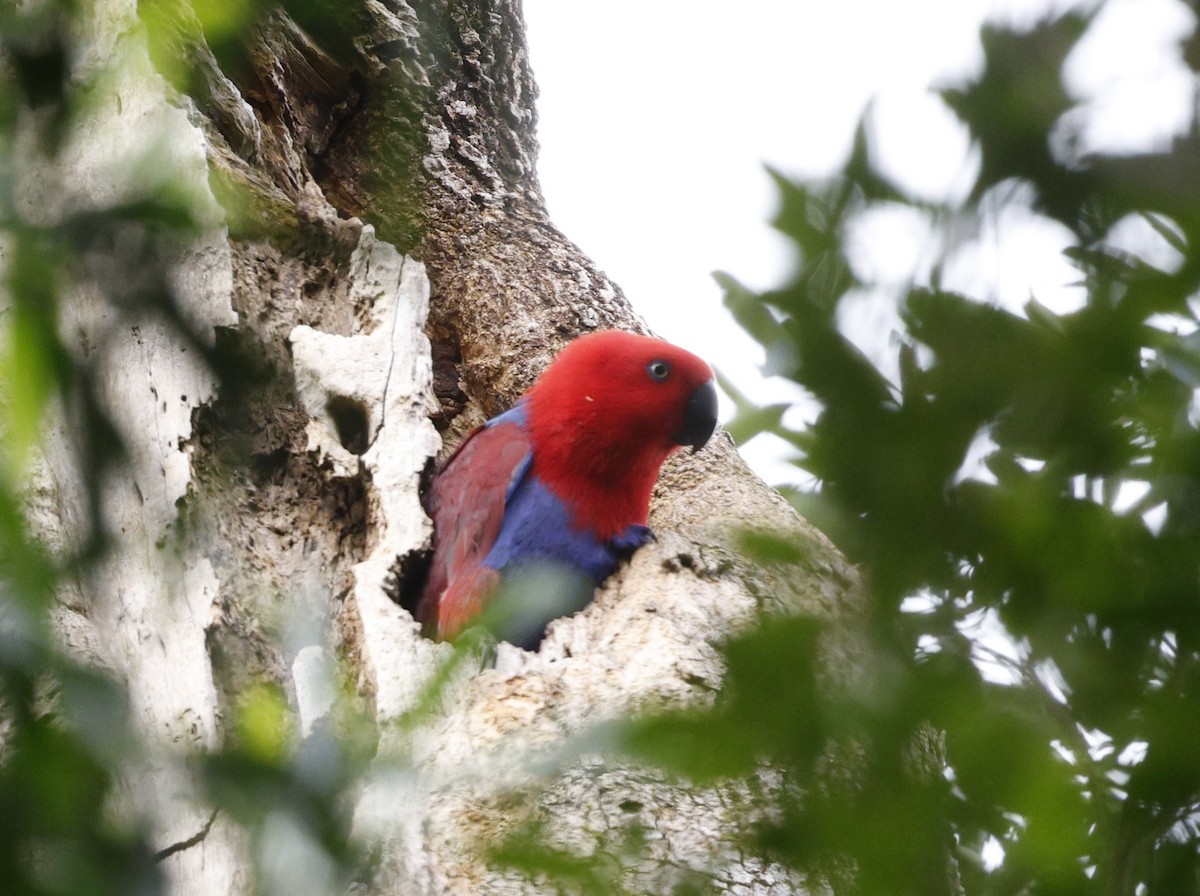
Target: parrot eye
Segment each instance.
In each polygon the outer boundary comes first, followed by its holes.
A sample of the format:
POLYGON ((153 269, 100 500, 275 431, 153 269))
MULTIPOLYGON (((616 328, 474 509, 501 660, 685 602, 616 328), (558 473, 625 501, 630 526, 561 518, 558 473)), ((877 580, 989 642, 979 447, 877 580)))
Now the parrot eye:
POLYGON ((648 365, 647 369, 652 378, 661 381, 666 379, 670 373, 670 367, 665 361, 657 360, 652 362, 648 365))

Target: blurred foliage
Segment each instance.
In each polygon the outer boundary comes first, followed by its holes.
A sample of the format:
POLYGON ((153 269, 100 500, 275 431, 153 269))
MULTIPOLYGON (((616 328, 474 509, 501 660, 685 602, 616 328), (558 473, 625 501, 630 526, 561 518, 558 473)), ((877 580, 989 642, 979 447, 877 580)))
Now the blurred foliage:
POLYGON ((91 484, 119 453, 120 445, 100 410, 92 371, 72 356, 59 339, 57 314, 68 271, 87 278, 82 259, 117 228, 168 216, 154 203, 64 214, 52 222, 28 201, 25 165, 31 157, 51 165, 84 98, 70 84, 72 49, 68 24, 73 11, 66 2, 0 8, 0 252, 4 300, 0 310, 0 669, 0 892, 15 894, 137 894, 158 892, 162 885, 142 818, 119 817, 113 810, 120 764, 136 755, 123 690, 93 671, 82 668, 54 647, 47 624, 57 582, 100 550, 97 499, 89 500, 92 534, 72 557, 53 556, 27 526, 22 488, 47 409, 55 400, 79 410, 82 469, 91 484))
MULTIPOLYGON (((157 748, 143 740, 131 719, 125 686, 63 651, 51 630, 50 617, 61 584, 82 581, 107 548, 101 494, 103 478, 126 462, 125 448, 107 414, 96 360, 104 346, 85 352, 67 342, 60 331, 62 310, 70 295, 84 289, 104 303, 118 334, 148 317, 165 322, 219 373, 232 363, 184 318, 171 284, 178 247, 202 232, 203 214, 182 175, 154 155, 156 134, 145 133, 146 158, 111 160, 141 174, 131 197, 72 196, 68 185, 46 195, 80 123, 95 111, 94 89, 111 71, 89 69, 79 39, 90 6, 66 0, 0 5, 0 892, 8 896, 140 896, 167 891, 161 860, 200 841, 220 816, 241 826, 255 850, 260 892, 296 894, 342 892, 365 858, 349 841, 351 801, 376 737, 339 702, 338 714, 301 738, 283 695, 264 689, 246 695, 222 749, 190 758, 213 814, 194 836, 175 844, 154 843, 150 820, 130 801, 128 781, 157 748), (62 538, 53 550, 40 540, 28 519, 27 486, 48 416, 65 416, 87 513, 78 539, 62 538)), ((211 0, 187 26, 212 28, 222 47, 250 24, 249 6, 211 0)), ((167 28, 168 18, 150 15, 151 28, 167 28)), ((151 45, 167 45, 158 33, 151 45)))
MULTIPOLYGON (((784 406, 761 407, 734 393, 738 414, 730 427, 742 440, 768 432, 785 440, 816 485, 795 501, 865 573, 866 630, 850 634, 818 621, 774 620, 728 645, 728 688, 712 711, 639 722, 628 737, 635 754, 704 781, 743 774, 763 763, 786 771, 796 786, 776 815, 753 826, 747 841, 796 868, 851 867, 851 890, 867 893, 1200 893, 1200 277, 1199 124, 1163 152, 1115 156, 1082 153, 1060 134, 1077 106, 1063 80, 1064 60, 1091 25, 1092 14, 1068 13, 1023 32, 987 25, 982 36, 986 63, 977 78, 940 95, 972 135, 980 166, 964 202, 938 205, 910 195, 875 166, 866 124, 840 173, 822 182, 796 182, 776 174, 782 204, 775 225, 794 243, 801 263, 790 283, 759 295, 721 274, 729 309, 766 350, 767 369, 805 387, 821 408, 815 423, 801 431, 787 426, 784 406), (1086 298, 1077 310, 1056 313, 1034 298, 1017 310, 941 286, 966 230, 1022 199, 1071 233, 1070 258, 1086 298), (929 219, 947 247, 929 274, 893 295, 902 325, 888 357, 868 357, 848 334, 841 311, 850 300, 888 290, 859 275, 847 235, 869 213, 907 206, 929 219), (1165 268, 1116 245, 1114 228, 1134 219, 1172 250, 1165 268)), ((1194 71, 1196 36, 1180 52, 1194 71)))

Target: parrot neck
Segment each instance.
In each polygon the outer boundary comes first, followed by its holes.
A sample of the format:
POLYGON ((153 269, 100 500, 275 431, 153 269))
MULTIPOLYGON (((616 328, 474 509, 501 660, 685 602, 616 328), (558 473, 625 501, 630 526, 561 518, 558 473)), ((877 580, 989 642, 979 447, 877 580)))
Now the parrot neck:
POLYGON ((566 452, 563 458, 556 457, 554 452, 543 459, 536 450, 531 471, 570 508, 573 524, 576 528, 590 530, 601 540, 608 541, 616 537, 633 525, 646 525, 651 495, 661 463, 667 456, 633 457, 615 450, 607 457, 571 457, 580 452, 566 452))
POLYGON ((571 510, 571 523, 579 530, 589 530, 602 541, 610 541, 633 525, 646 525, 651 496, 661 465, 677 446, 669 439, 629 420, 610 415, 601 418, 585 413, 563 413, 548 402, 551 412, 536 400, 522 402, 519 406, 524 415, 532 449, 531 471, 571 510))

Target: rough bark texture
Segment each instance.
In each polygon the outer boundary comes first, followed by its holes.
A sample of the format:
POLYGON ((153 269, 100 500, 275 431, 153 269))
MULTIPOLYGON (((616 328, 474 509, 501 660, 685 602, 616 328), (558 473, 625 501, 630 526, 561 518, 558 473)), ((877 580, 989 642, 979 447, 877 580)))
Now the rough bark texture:
MULTIPOLYGON (((559 772, 538 772, 529 757, 553 757, 597 722, 648 706, 709 700, 723 674, 713 645, 765 609, 830 613, 844 597, 854 575, 826 540, 747 470, 724 434, 701 453, 671 461, 655 493, 651 522, 658 534, 580 615, 556 623, 536 656, 501 645, 494 666, 463 675, 433 718, 415 732, 388 725, 409 710, 448 648, 423 640, 401 603, 429 530, 417 500, 422 470, 439 448, 433 419, 448 443, 517 396, 564 342, 594 327, 643 327, 621 293, 547 218, 536 179, 535 98, 518 0, 359 1, 304 26, 277 12, 263 24, 237 71, 225 72, 186 26, 166 53, 194 61, 199 77, 188 98, 174 93, 151 70, 130 5, 114 1, 96 5, 97 60, 119 52, 135 62, 105 88, 81 151, 53 175, 85 201, 91 190, 139 188, 105 181, 103 159, 133 155, 148 133, 162 134, 173 164, 185 164, 211 218, 209 234, 177 255, 178 292, 190 318, 242 366, 220 386, 186 345, 149 321, 112 320, 85 294, 67 313, 81 351, 111 371, 111 407, 135 450, 125 478, 114 477, 105 499, 116 552, 65 598, 59 619, 64 638, 128 681, 142 726, 160 742, 129 798, 158 806, 163 847, 208 833, 166 860, 181 894, 249 892, 246 846, 221 818, 209 830, 175 745, 213 747, 250 684, 267 679, 285 687, 307 731, 329 707, 322 670, 341 657, 382 732, 379 767, 356 813, 358 829, 382 844, 373 893, 527 893, 539 887, 483 863, 478 843, 534 817, 556 831, 557 844, 584 854, 635 826, 653 832, 645 859, 614 875, 631 892, 663 891, 699 876, 740 893, 795 892, 798 880, 737 853, 731 844, 759 783, 699 793, 591 753, 559 772), (809 566, 781 577, 739 558, 732 536, 743 525, 781 529, 808 548, 809 566), (403 749, 414 774, 394 775, 384 758, 403 749)), ((63 428, 52 434, 38 504, 43 529, 69 539, 76 491, 63 428)))

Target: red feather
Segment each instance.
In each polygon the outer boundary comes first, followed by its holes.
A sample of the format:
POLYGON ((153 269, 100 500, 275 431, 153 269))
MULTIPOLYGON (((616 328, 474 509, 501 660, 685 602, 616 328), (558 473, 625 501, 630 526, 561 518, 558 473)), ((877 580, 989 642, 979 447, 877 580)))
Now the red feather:
POLYGON ((495 541, 503 520, 506 495, 514 476, 529 456, 530 444, 526 433, 514 422, 480 427, 472 431, 447 460, 432 485, 424 503, 436 529, 435 549, 427 583, 417 610, 417 618, 428 635, 441 639, 452 638, 481 611, 499 579, 494 569, 486 576, 482 563, 495 541))

